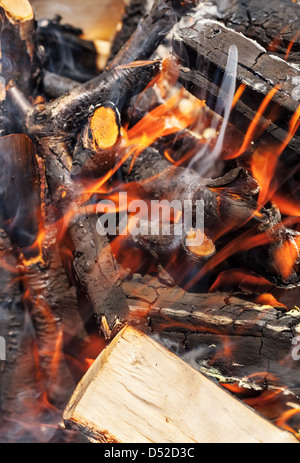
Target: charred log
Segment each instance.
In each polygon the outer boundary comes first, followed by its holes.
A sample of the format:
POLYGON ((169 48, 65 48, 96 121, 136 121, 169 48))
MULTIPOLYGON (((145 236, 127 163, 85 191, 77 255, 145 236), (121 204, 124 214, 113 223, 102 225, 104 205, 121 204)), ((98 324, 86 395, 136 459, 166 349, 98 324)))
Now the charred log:
POLYGON ((156 335, 167 347, 183 357, 206 374, 221 378, 225 381, 243 379, 257 372, 252 381, 261 387, 286 386, 299 394, 299 370, 291 355, 293 347, 292 341, 299 331, 300 314, 294 311, 284 313, 283 307, 262 306, 225 293, 188 293, 179 287, 167 288, 154 277, 147 276, 134 279, 124 283, 131 314, 131 323, 148 332, 156 335))
POLYGON ((23 0, 16 2, 8 0, 2 3, 0 11, 1 31, 1 53, 2 57, 1 68, 1 74, 7 83, 13 78, 26 97, 37 94, 39 87, 41 76, 41 68, 39 60, 35 50, 35 42, 36 36, 34 14, 29 1, 23 0))
POLYGON ((185 14, 198 4, 200 0, 188 0, 184 1, 172 0, 155 0, 152 8, 150 12, 140 23, 136 31, 124 46, 118 53, 114 60, 109 63, 109 69, 138 60, 149 59, 158 46, 181 18, 185 14))
POLYGON ((39 53, 44 68, 51 72, 71 79, 80 82, 85 82, 94 78, 98 75, 97 60, 97 52, 93 42, 81 38, 83 31, 72 26, 61 24, 61 17, 57 16, 52 21, 48 20, 43 20, 39 21, 37 29, 37 41, 39 53))
POLYGON ((156 61, 135 66, 136 67, 129 66, 119 67, 110 72, 105 72, 98 77, 73 89, 70 93, 46 105, 41 105, 37 108, 33 108, 27 116, 26 127, 29 133, 41 137, 51 135, 68 134, 68 139, 77 134, 83 124, 99 105, 107 102, 111 99, 117 98, 119 104, 122 105, 128 96, 128 92, 132 92, 136 91, 133 86, 138 82, 140 83, 139 90, 148 84, 151 80, 160 70, 160 62, 156 61))
POLYGON ((77 283, 87 296, 100 324, 106 320, 109 328, 105 331, 105 335, 109 337, 109 330, 113 328, 115 324, 126 319, 128 308, 119 277, 117 264, 112 253, 106 236, 100 236, 97 232, 96 226, 97 218, 94 213, 88 212, 88 197, 85 201, 84 190, 83 186, 72 181, 70 171, 71 161, 63 142, 58 138, 42 139, 40 148, 45 158, 46 175, 50 190, 52 199, 60 216, 66 216, 70 236, 74 245, 74 258, 73 265, 76 276, 77 283), (65 148, 65 155, 61 154, 65 148))
POLYGON ((52 73, 48 71, 44 71, 42 84, 43 86, 43 91, 47 97, 52 98, 58 98, 68 93, 74 89, 78 85, 80 85, 80 83, 74 80, 52 73))
POLYGON ((74 177, 79 176, 92 176, 97 177, 106 172, 114 165, 117 143, 120 137, 121 117, 120 115, 126 102, 131 97, 137 94, 145 88, 159 71, 159 62, 142 64, 137 63, 132 67, 120 67, 111 71, 107 84, 107 92, 104 85, 101 92, 103 96, 101 103, 91 116, 81 133, 74 151, 72 174, 74 177))
MULTIPOLYGON (((173 200, 179 200, 182 212, 184 200, 192 200, 193 216, 195 221, 196 201, 204 201, 204 241, 200 249, 186 246, 189 230, 183 230, 181 234, 170 233, 166 236, 160 232, 154 235, 142 233, 134 237, 134 242, 148 250, 156 257, 168 256, 182 249, 198 261, 198 265, 202 266, 208 260, 212 260, 208 268, 213 269, 215 250, 220 251, 224 248, 228 250, 228 257, 234 256, 238 248, 234 249, 233 242, 242 248, 240 235, 244 231, 244 237, 255 244, 244 247, 248 252, 245 257, 241 257, 244 264, 251 267, 267 278, 284 285, 295 284, 298 280, 298 265, 299 233, 287 229, 281 222, 281 215, 276 207, 257 209, 257 196, 259 188, 257 183, 246 170, 240 168, 232 170, 221 178, 213 179, 204 179, 195 172, 191 170, 179 167, 174 167, 154 149, 148 149, 138 157, 133 165, 131 158, 124 164, 123 169, 126 180, 132 182, 127 185, 126 191, 133 191, 141 198, 167 199, 171 204, 173 200), (288 269, 282 265, 282 254, 286 250, 291 252, 288 269), (263 248, 258 247, 260 242, 264 244, 263 248), (255 258, 249 258, 252 253, 255 258)), ((216 266, 222 261, 216 256, 216 266)), ((151 229, 151 224, 147 229, 151 229)))
POLYGON ((26 257, 33 257, 38 250, 36 249, 30 249, 37 239, 40 227, 41 217, 41 197, 40 180, 35 150, 33 144, 26 135, 17 134, 0 138, 1 172, 1 192, 0 196, 1 204, 1 220, 2 224, 9 236, 12 243, 23 251, 26 257))
POLYGON ((136 30, 141 19, 143 19, 147 12, 147 2, 143 0, 131 0, 125 4, 125 11, 121 20, 122 26, 119 32, 115 36, 111 46, 111 51, 109 60, 107 65, 113 60, 120 50, 124 45, 130 38, 136 30))
POLYGON ((275 54, 288 61, 294 63, 299 63, 300 55, 300 34, 299 36, 300 23, 299 19, 300 13, 299 5, 294 2, 283 0, 267 1, 262 3, 257 0, 243 1, 234 1, 224 7, 224 2, 216 0, 218 7, 218 11, 223 22, 228 27, 242 33, 246 36, 255 40, 270 52, 275 54))
POLYGON ((272 145, 276 144, 282 146, 282 150, 288 145, 290 149, 299 152, 299 135, 291 132, 290 124, 299 104, 299 99, 295 91, 300 74, 298 69, 279 59, 268 54, 260 45, 238 33, 224 27, 220 22, 205 20, 199 22, 191 28, 184 29, 175 35, 173 43, 175 53, 182 61, 184 67, 180 74, 179 80, 191 93, 200 98, 206 98, 210 107, 217 110, 216 103, 219 98, 223 100, 226 96, 222 94, 221 81, 224 76, 229 50, 228 44, 236 45, 239 51, 237 67, 237 84, 246 86, 231 114, 230 120, 237 128, 246 133, 252 121, 257 121, 257 128, 251 139, 262 141, 272 145), (271 96, 266 114, 257 114, 258 109, 267 96, 271 96))

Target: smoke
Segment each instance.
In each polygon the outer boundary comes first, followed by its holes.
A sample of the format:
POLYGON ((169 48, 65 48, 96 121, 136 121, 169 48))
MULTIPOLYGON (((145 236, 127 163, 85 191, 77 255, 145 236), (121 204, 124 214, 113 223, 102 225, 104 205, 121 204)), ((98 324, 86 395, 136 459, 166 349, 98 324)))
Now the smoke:
POLYGON ((223 120, 217 141, 212 152, 210 152, 209 145, 213 138, 209 138, 206 145, 194 156, 189 165, 190 168, 194 168, 202 177, 209 176, 212 172, 216 175, 218 161, 220 160, 220 156, 222 149, 227 126, 229 119, 236 88, 236 81, 238 58, 238 50, 236 45, 231 45, 229 49, 226 70, 222 82, 215 110, 216 115, 214 117, 211 124, 212 132, 214 134, 219 122, 219 118, 217 115, 223 116, 223 120))

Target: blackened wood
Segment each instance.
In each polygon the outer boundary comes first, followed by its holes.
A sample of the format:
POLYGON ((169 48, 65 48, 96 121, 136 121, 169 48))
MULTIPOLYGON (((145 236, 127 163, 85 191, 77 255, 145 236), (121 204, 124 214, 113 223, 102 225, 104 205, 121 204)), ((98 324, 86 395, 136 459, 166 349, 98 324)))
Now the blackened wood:
MULTIPOLYGON (((17 263, 8 237, 2 229, 0 232, 0 250, 1 262, 0 269, 1 279, 0 302, 0 336, 5 339, 5 350, 4 348, 5 360, 2 356, 0 364, 1 371, 0 378, 0 407, 1 411, 0 428, 1 429, 6 412, 10 411, 11 403, 14 396, 13 383, 16 365, 19 360, 22 353, 22 342, 25 320, 25 316, 21 302, 21 295, 18 283, 16 279, 17 273, 16 269, 17 263)), ((29 362, 27 374, 22 377, 25 385, 30 379, 32 365, 29 362)))
POLYGON ((79 288, 84 291, 100 324, 105 316, 110 329, 119 321, 126 319, 128 312, 128 308, 119 277, 118 268, 106 236, 99 236, 96 227, 97 217, 93 214, 85 212, 84 190, 82 185, 73 181, 70 173, 71 161, 64 143, 60 138, 41 139, 39 150, 45 158, 46 175, 51 194, 52 200, 60 215, 71 214, 68 225, 70 236, 74 245, 74 258, 73 265, 79 288))
POLYGON ((116 66, 132 62, 138 60, 148 59, 184 14, 187 13, 200 2, 197 0, 187 0, 183 1, 175 0, 155 0, 152 8, 149 14, 140 22, 138 27, 135 32, 113 60, 109 63, 109 70, 116 66))
POLYGON ((97 76, 99 72, 97 68, 97 52, 93 41, 84 40, 81 36, 83 35, 83 31, 68 25, 61 24, 61 19, 59 16, 51 20, 43 20, 39 21, 37 29, 37 44, 39 48, 39 53, 44 67, 51 72, 81 82, 85 82, 92 79, 97 76))
MULTIPOLYGON (((209 106, 215 109, 216 101, 224 98, 220 88, 225 71, 230 45, 236 44, 239 54, 237 72, 237 87, 242 83, 246 84, 246 89, 240 98, 231 114, 230 122, 237 126, 240 130, 245 132, 254 118, 262 101, 276 85, 281 86, 268 106, 267 114, 260 118, 258 125, 262 132, 264 128, 263 139, 267 142, 283 142, 287 139, 289 130, 289 123, 299 104, 299 96, 297 92, 297 83, 300 76, 300 71, 277 57, 270 56, 260 45, 238 33, 227 28, 217 21, 204 20, 199 22, 191 28, 186 28, 175 34, 173 44, 175 53, 182 61, 184 67, 180 74, 179 81, 192 93, 198 97, 206 99, 209 106), (271 124, 268 115, 272 112, 279 114, 271 124)), ((289 144, 289 148, 299 153, 299 130, 289 144)))
POLYGON ((134 92, 146 86, 151 80, 160 70, 160 61, 143 63, 134 67, 128 66, 118 67, 110 72, 105 72, 96 78, 75 88, 68 94, 48 104, 31 110, 26 123, 28 132, 43 137, 52 134, 58 135, 66 132, 70 137, 78 132, 82 127, 83 122, 87 120, 88 116, 92 114, 95 108, 103 103, 111 100, 116 101, 122 106, 128 97, 128 93, 134 92))
POLYGON ((288 52, 287 61, 294 63, 299 63, 300 57, 300 37, 299 33, 300 27, 300 7, 296 3, 289 0, 270 0, 262 3, 258 0, 243 1, 231 1, 230 3, 219 0, 214 0, 218 7, 218 11, 222 20, 226 26, 244 34, 246 36, 255 40, 269 51, 285 59, 287 52, 288 52), (289 47, 291 47, 290 53, 288 51, 289 47))
POLYGON ((148 8, 147 1, 143 0, 130 0, 125 6, 125 10, 121 21, 122 25, 121 30, 117 32, 112 43, 111 48, 110 56, 108 61, 108 65, 112 61, 120 50, 124 45, 130 38, 135 31, 140 21, 145 15, 148 8))
POLYGON ((248 220, 257 206, 254 197, 260 191, 257 183, 244 169, 235 169, 221 178, 212 180, 203 178, 193 170, 180 167, 175 167, 166 160, 157 150, 150 148, 139 155, 131 168, 131 158, 124 164, 123 168, 127 181, 133 182, 128 184, 127 189, 133 189, 139 194, 161 199, 165 198, 171 201, 177 199, 181 201, 191 199, 194 205, 197 200, 204 200, 204 216, 205 230, 210 238, 214 240, 225 226, 240 226, 248 220), (234 193, 241 196, 238 202, 230 198, 230 193, 234 193), (224 210, 218 206, 220 201, 224 201, 224 210), (220 196, 217 194, 220 187, 220 196), (228 203, 226 196, 228 191, 228 203))
POLYGON ((68 398, 70 392, 74 386, 74 380, 66 362, 64 354, 67 349, 64 339, 68 339, 68 334, 74 334, 74 340, 82 340, 84 333, 83 325, 78 314, 78 305, 74 288, 70 285, 61 261, 58 248, 53 238, 53 231, 50 229, 43 242, 43 256, 38 262, 30 264, 19 263, 19 270, 23 272, 22 283, 24 294, 24 304, 30 316, 34 330, 38 357, 38 366, 48 399, 58 407, 62 407, 68 398), (77 324, 71 330, 71 322, 77 324))
POLYGON ((281 307, 262 306, 225 292, 209 293, 191 293, 177 287, 167 288, 154 277, 149 276, 143 277, 135 277, 130 281, 123 283, 127 295, 131 313, 131 323, 146 331, 154 334, 169 348, 177 353, 207 374, 223 376, 225 381, 235 378, 244 378, 255 373, 253 384, 283 387, 299 392, 299 363, 292 359, 293 339, 299 334, 300 324, 300 313, 292 312, 285 313, 281 307))
MULTIPOLYGON (((254 245, 245 253, 240 253, 235 257, 235 252, 230 252, 228 257, 234 256, 236 266, 240 265, 253 269, 266 278, 278 285, 294 285, 299 281, 298 260, 298 247, 299 233, 285 227, 281 222, 281 216, 278 209, 274 206, 270 208, 262 207, 257 215, 257 195, 259 191, 258 184, 245 169, 237 168, 217 179, 204 179, 193 170, 180 167, 174 167, 154 149, 150 148, 139 155, 131 167, 132 159, 127 160, 123 167, 126 180, 131 182, 126 186, 126 190, 134 193, 137 197, 145 199, 166 199, 170 202, 174 200, 192 200, 193 208, 193 220, 195 221, 195 205, 197 200, 204 201, 204 232, 207 238, 213 241, 218 253, 233 240, 238 240, 241 233, 246 233, 245 238, 260 236, 265 246, 254 245), (288 274, 284 274, 281 263, 274 257, 285 248, 295 251, 295 258, 288 274)), ((160 235, 154 236, 150 234, 134 237, 134 243, 150 251, 152 255, 160 258, 164 256, 174 255, 183 247, 185 251, 186 234, 175 236, 171 234, 167 236, 160 235)), ((206 259, 198 259, 198 265, 202 266, 206 259)), ((213 260, 213 256, 209 256, 209 260, 213 260)))
MULTIPOLYGON (((117 126, 121 125, 120 115, 126 102, 133 96, 138 94, 148 86, 152 79, 158 72, 160 67, 159 62, 145 63, 137 63, 132 67, 119 67, 114 69, 108 73, 107 86, 106 92, 104 82, 101 92, 102 96, 101 101, 101 107, 110 107, 115 113, 117 126)), ((82 131, 74 151, 72 174, 74 177, 83 175, 86 176, 91 175, 96 177, 108 171, 114 163, 115 153, 114 149, 116 144, 110 148, 112 149, 98 151, 87 145, 87 135, 90 131, 90 125, 88 121, 82 131)))
POLYGON ((33 143, 26 135, 20 134, 10 135, 0 138, 1 182, 1 189, 0 193, 2 224, 9 236, 12 243, 19 248, 22 248, 27 257, 31 256, 37 251, 28 249, 36 241, 39 232, 41 217, 41 196, 39 170, 33 143))
POLYGON ((48 71, 44 71, 43 75, 42 84, 43 91, 47 97, 54 98, 58 98, 74 89, 80 83, 67 77, 64 77, 57 74, 52 73, 48 71))
POLYGON ((37 94, 41 78, 41 65, 35 49, 36 28, 33 11, 28 1, 23 0, 19 5, 21 12, 23 7, 25 17, 15 16, 16 13, 13 6, 10 12, 9 7, 9 2, 0 8, 1 36, 1 75, 5 80, 7 85, 10 79, 14 79, 26 97, 37 94))

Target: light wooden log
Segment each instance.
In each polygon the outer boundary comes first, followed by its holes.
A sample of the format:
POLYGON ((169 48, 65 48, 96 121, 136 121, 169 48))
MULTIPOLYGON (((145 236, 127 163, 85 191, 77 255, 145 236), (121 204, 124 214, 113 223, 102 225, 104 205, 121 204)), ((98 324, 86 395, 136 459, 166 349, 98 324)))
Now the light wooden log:
POLYGON ((131 327, 125 327, 101 354, 79 384, 64 413, 64 421, 67 427, 79 430, 94 442, 111 443, 204 443, 294 443, 298 442, 294 436, 278 428, 230 395, 145 334, 131 327))

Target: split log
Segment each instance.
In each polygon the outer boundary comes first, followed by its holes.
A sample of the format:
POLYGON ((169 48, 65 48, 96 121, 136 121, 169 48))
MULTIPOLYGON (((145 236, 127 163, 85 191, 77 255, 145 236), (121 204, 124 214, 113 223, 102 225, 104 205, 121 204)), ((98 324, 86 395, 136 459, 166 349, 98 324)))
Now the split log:
POLYGON ((6 0, 1 2, 0 10, 1 32, 1 53, 2 57, 1 64, 1 74, 7 83, 13 78, 26 97, 37 94, 39 87, 41 76, 41 69, 39 60, 35 50, 35 23, 33 10, 28 0, 22 0, 18 1, 12 0, 6 0))
POLYGON ((155 0, 152 8, 150 12, 140 23, 136 31, 118 53, 114 60, 110 62, 108 69, 113 69, 114 67, 130 63, 139 60, 149 59, 159 45, 181 18, 185 14, 198 4, 200 0, 187 0, 183 1, 175 0, 155 0))
POLYGON ((71 79, 80 82, 85 82, 94 78, 100 73, 97 67, 97 59, 98 55, 94 42, 80 38, 83 34, 82 30, 65 24, 61 24, 61 17, 57 16, 52 20, 42 20, 38 22, 37 31, 37 44, 40 58, 43 64, 43 68, 51 72, 71 79))
MULTIPOLYGON (((278 303, 277 306, 263 305, 253 302, 240 293, 235 296, 231 295, 230 289, 226 292, 198 293, 187 292, 178 287, 167 287, 156 278, 149 275, 144 277, 135 276, 132 280, 123 283, 130 309, 130 323, 153 335, 169 348, 207 374, 222 377, 224 381, 231 381, 233 377, 238 381, 253 376, 253 385, 265 387, 286 387, 299 396, 299 363, 292 359, 293 339, 298 335, 300 328, 300 312, 293 310, 286 312, 284 307, 278 303)), ((265 291, 274 291, 274 287, 266 282, 265 291)))
POLYGON ((175 34, 173 42, 174 52, 181 60, 184 67, 180 73, 179 80, 191 93, 202 99, 207 97, 207 104, 213 109, 217 110, 216 105, 218 99, 224 100, 226 96, 222 93, 221 81, 224 76, 230 45, 236 45, 239 51, 236 80, 238 86, 245 83, 246 87, 231 113, 229 121, 245 134, 254 119, 257 123, 256 131, 251 134, 251 140, 260 138, 266 143, 278 146, 282 144, 282 150, 287 146, 292 150, 299 154, 299 132, 293 133, 289 125, 292 118, 298 109, 299 99, 297 92, 297 84, 300 77, 300 71, 277 57, 271 56, 258 43, 251 40, 238 33, 227 28, 217 21, 204 20, 199 22, 191 28, 186 28, 175 34), (267 113, 257 117, 257 110, 268 95, 272 97, 267 109, 267 113), (273 88, 279 86, 279 90, 273 88))
POLYGON ((220 17, 227 27, 235 30, 256 41, 269 51, 293 63, 299 63, 300 55, 300 36, 299 32, 300 28, 300 10, 299 5, 289 0, 279 0, 265 1, 263 4, 257 0, 243 1, 233 1, 226 4, 221 0, 215 0, 220 17))
POLYGON ((279 429, 242 404, 227 393, 149 337, 133 328, 126 327, 115 337, 111 343, 99 357, 79 384, 64 413, 64 421, 67 427, 82 431, 92 442, 111 443, 178 443, 273 442, 298 442, 294 436, 279 429), (181 404, 180 408, 173 404, 181 404))

